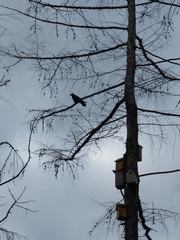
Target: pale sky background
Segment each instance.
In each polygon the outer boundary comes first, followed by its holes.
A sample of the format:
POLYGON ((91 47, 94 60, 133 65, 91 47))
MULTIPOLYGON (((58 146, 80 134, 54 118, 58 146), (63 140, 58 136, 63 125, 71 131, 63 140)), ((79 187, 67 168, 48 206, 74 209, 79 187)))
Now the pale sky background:
MULTIPOLYGON (((44 171, 38 158, 34 156, 25 172, 24 177, 8 185, 1 188, 1 196, 7 196, 1 201, 8 202, 7 188, 10 187, 12 191, 15 195, 21 192, 26 185, 27 187, 25 194, 24 192, 23 200, 35 200, 35 203, 27 205, 34 210, 38 210, 38 213, 26 213, 22 210, 17 208, 13 209, 12 213, 2 227, 6 228, 26 236, 31 240, 47 240, 51 239, 56 240, 86 240, 90 239, 95 240, 114 240, 118 239, 117 233, 106 235, 106 229, 101 227, 90 237, 88 233, 93 226, 95 220, 99 218, 104 212, 103 208, 99 207, 95 201, 101 202, 112 201, 119 201, 121 195, 114 185, 114 175, 112 171, 114 168, 114 161, 123 155, 125 150, 120 148, 117 142, 108 142, 103 144, 101 151, 96 154, 90 152, 87 158, 84 170, 79 170, 75 181, 65 173, 63 177, 60 173, 56 180, 52 171, 44 171)), ((38 83, 33 71, 28 65, 20 64, 11 73, 12 81, 8 87, 0 88, 0 96, 7 99, 10 103, 0 99, 1 118, 0 119, 1 132, 0 141, 9 141, 17 148, 26 162, 27 156, 28 127, 24 123, 28 120, 27 109, 46 106, 50 106, 49 99, 41 95, 38 83)), ((168 209, 174 211, 180 212, 180 173, 157 176, 145 177, 141 179, 140 185, 141 201, 146 202, 153 203, 155 207, 168 209)), ((139 174, 156 171, 162 171, 180 168, 180 135, 169 137, 170 143, 159 151, 158 147, 154 151, 148 140, 140 138, 139 142, 143 147, 143 159, 139 166, 139 174)), ((180 231, 179 222, 175 225, 173 221, 167 221, 168 233, 161 228, 153 228, 159 232, 151 232, 152 239, 161 240, 159 239, 175 240, 179 239, 180 231)), ((179 37, 180 39, 179 16, 175 24, 174 36, 168 47, 168 52, 180 57, 179 37)), ((32 146, 34 150, 44 138, 50 141, 52 136, 56 133, 52 132, 47 135, 39 132, 32 138, 32 146)), ((66 104, 71 104, 71 98, 68 95, 66 104)), ((3 213, 4 206, 0 209, 3 213)))

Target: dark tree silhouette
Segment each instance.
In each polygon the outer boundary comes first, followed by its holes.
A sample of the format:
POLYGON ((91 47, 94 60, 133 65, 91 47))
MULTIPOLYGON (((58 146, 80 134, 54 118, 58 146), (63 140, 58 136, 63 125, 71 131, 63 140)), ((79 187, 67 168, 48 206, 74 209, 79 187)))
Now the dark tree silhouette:
MULTIPOLYGON (((48 109, 42 109, 32 110, 33 117, 31 122, 37 127, 39 123, 46 124, 47 128, 53 126, 53 121, 57 119, 63 122, 67 118, 71 120, 71 125, 61 143, 49 146, 45 145, 39 150, 39 157, 49 156, 50 160, 44 163, 45 168, 53 165, 56 176, 61 167, 67 166, 75 178, 75 167, 83 166, 83 155, 88 146, 100 146, 101 141, 112 138, 126 145, 125 160, 125 173, 134 173, 137 181, 134 185, 126 184, 122 193, 122 199, 127 203, 127 216, 122 233, 124 234, 126 240, 135 240, 140 237, 138 229, 142 226, 146 238, 151 239, 150 235, 152 228, 147 225, 150 219, 160 221, 153 216, 149 217, 148 212, 143 208, 139 195, 139 174, 138 170, 139 134, 143 137, 147 135, 156 140, 164 141, 164 136, 166 129, 172 129, 175 133, 179 133, 179 94, 177 90, 180 78, 179 74, 180 56, 164 56, 163 47, 167 45, 173 31, 173 23, 175 16, 179 13, 180 5, 178 0, 158 1, 141 0, 103 1, 96 2, 88 1, 84 4, 78 1, 62 1, 61 4, 38 0, 28 0, 26 5, 16 9, 6 5, 0 7, 17 15, 22 19, 28 19, 30 25, 31 33, 28 37, 29 41, 23 46, 14 45, 1 47, 1 57, 11 59, 11 63, 5 65, 8 70, 20 62, 25 61, 30 61, 34 64, 44 95, 49 88, 52 97, 62 95, 64 104, 48 109), (67 99, 64 94, 64 88, 67 96, 73 90, 84 96, 83 100, 72 95, 75 104, 67 106, 67 99), (73 108, 78 102, 85 106, 84 99, 88 99, 88 106, 75 111, 73 108), (153 104, 160 99, 168 102, 168 109, 163 105, 153 104), (49 33, 49 29, 54 30, 53 38, 49 33), (122 133, 125 129, 127 133, 125 139, 122 133)), ((106 217, 111 216, 112 209, 106 217)), ((169 212, 169 216, 175 216, 169 212)), ((158 216, 162 216, 161 211, 158 216)))

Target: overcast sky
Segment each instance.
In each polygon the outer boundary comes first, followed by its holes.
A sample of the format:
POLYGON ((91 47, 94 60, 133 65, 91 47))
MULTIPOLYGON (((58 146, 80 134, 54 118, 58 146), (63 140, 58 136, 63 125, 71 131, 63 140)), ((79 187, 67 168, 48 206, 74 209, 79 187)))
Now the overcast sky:
MULTIPOLYGON (((23 210, 17 208, 13 209, 12 213, 8 219, 2 226, 3 227, 29 237, 30 240, 57 240, 61 239, 66 240, 86 240, 90 239, 88 232, 93 227, 94 221, 104 213, 104 209, 98 206, 97 202, 115 201, 119 201, 121 197, 119 192, 114 185, 114 175, 112 171, 114 168, 114 161, 124 154, 125 149, 121 149, 116 142, 108 142, 103 144, 100 152, 96 153, 91 153, 88 155, 84 170, 79 170, 75 181, 65 173, 55 178, 52 171, 44 171, 38 158, 34 154, 31 161, 25 172, 24 177, 9 185, 2 187, 1 196, 6 196, 8 202, 8 197, 7 188, 10 187, 13 193, 17 195, 27 186, 26 191, 23 196, 23 200, 35 200, 35 203, 29 204, 30 208, 39 212, 26 214, 23 210)), ((50 106, 49 99, 45 96, 40 95, 40 90, 34 74, 33 69, 28 69, 29 65, 20 64, 13 70, 12 81, 8 87, 0 88, 0 100, 1 116, 0 120, 1 132, 0 140, 11 142, 23 157, 25 161, 27 160, 28 128, 24 123, 28 120, 27 109, 46 106, 50 106)), ((180 176, 178 172, 174 174, 158 176, 145 177, 141 179, 140 185, 141 201, 146 202, 153 203, 155 207, 168 209, 174 211, 180 212, 180 176)), ((180 136, 171 136, 169 144, 161 149, 154 150, 149 141, 140 137, 140 143, 143 147, 143 160, 139 165, 140 174, 150 172, 180 168, 179 160, 180 152, 180 136)), ((152 234, 152 238, 158 240, 162 239, 177 240, 180 234, 179 222, 176 226, 172 221, 167 221, 168 233, 161 228, 155 227, 155 231, 152 234)), ((174 36, 169 45, 170 53, 180 56, 179 40, 180 36, 179 23, 179 16, 176 21, 174 36)), ((105 240, 104 239, 114 240, 118 238, 117 233, 106 235, 106 228, 100 228, 91 236, 91 239, 105 240)), ((44 137, 51 142, 51 137, 56 133, 52 132, 45 135, 45 133, 36 134, 32 140, 32 146, 34 150, 44 137)), ((71 99, 69 95, 65 100, 65 104, 71 104, 71 99)))

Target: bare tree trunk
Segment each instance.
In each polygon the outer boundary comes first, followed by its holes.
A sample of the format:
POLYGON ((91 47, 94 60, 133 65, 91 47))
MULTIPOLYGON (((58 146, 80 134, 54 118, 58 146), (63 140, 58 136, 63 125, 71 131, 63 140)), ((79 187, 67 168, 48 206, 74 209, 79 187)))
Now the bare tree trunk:
MULTIPOLYGON (((128 0, 128 32, 127 55, 127 65, 125 83, 125 97, 127 116, 127 129, 126 152, 126 172, 130 170, 130 169, 134 171, 138 177, 137 161, 138 157, 138 132, 137 113, 137 109, 134 90, 134 80, 136 63, 135 56, 135 49, 136 29, 135 22, 136 24, 135 11, 135 0, 128 0)), ((125 240, 138 240, 138 184, 134 184, 130 185, 127 184, 125 191, 125 200, 127 204, 127 218, 125 222, 125 240)))

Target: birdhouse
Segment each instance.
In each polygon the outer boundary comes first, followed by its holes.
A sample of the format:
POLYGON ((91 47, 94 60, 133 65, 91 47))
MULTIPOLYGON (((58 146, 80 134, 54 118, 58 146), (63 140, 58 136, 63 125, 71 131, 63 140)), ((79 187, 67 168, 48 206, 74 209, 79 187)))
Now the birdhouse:
POLYGON ((120 158, 115 161, 115 171, 113 171, 115 174, 115 187, 118 189, 123 189, 124 187, 124 168, 125 162, 124 157, 122 158, 120 158))
POLYGON ((119 204, 119 202, 116 206, 117 216, 117 220, 125 220, 127 217, 127 204, 126 203, 124 204, 119 204))
POLYGON ((138 162, 142 161, 142 148, 144 148, 140 145, 138 145, 138 162))
POLYGON ((133 170, 131 169, 127 172, 126 173, 126 183, 130 185, 133 184, 131 185, 135 184, 138 184, 138 180, 137 176, 133 170))
POLYGON ((124 189, 124 175, 123 171, 113 171, 115 174, 115 187, 118 189, 124 189))
POLYGON ((124 157, 122 158, 120 158, 115 161, 116 164, 115 169, 117 171, 125 169, 124 168, 124 157))

